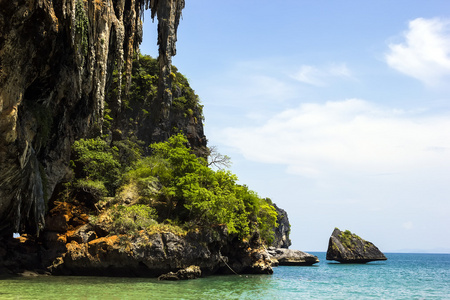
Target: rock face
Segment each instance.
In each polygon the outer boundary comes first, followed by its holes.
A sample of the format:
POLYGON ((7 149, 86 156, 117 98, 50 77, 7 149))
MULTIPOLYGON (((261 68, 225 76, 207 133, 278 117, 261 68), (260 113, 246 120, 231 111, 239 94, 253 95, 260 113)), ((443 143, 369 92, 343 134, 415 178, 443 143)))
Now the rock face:
MULTIPOLYGON (((171 56, 175 54, 176 31, 184 4, 183 0, 52 0, 0 0, 0 234, 9 236, 14 232, 38 233, 43 227, 46 204, 58 183, 67 175, 70 150, 73 141, 91 132, 99 133, 103 120, 105 94, 115 68, 120 75, 124 71, 128 76, 131 72, 131 62, 133 52, 141 41, 141 16, 144 6, 149 7, 160 22, 158 26, 158 43, 160 47, 159 66, 162 74, 159 94, 163 95, 165 90, 170 90, 171 56)), ((160 96, 160 109, 150 113, 167 118, 167 113, 162 111, 171 100, 170 95, 160 96)))
POLYGON ((287 213, 286 211, 280 208, 275 204, 273 204, 277 212, 277 222, 278 226, 274 229, 274 240, 271 246, 275 247, 276 248, 286 248, 286 249, 291 245, 291 241, 289 237, 290 229, 290 225, 287 213))
POLYGON ((347 230, 343 232, 336 228, 335 228, 330 238, 326 258, 328 260, 334 260, 343 263, 366 263, 371 261, 388 260, 385 256, 373 243, 363 240, 363 239, 347 230))
POLYGON ((91 222, 86 214, 85 207, 63 202, 60 202, 51 210, 46 219, 47 227, 38 239, 24 235, 18 239, 0 237, 0 273, 21 273, 26 270, 57 275, 135 276, 156 277, 165 274, 165 279, 186 279, 215 274, 272 274, 271 260, 259 241, 259 236, 255 235, 248 241, 243 241, 228 233, 226 226, 219 226, 182 232, 171 232, 167 230, 146 231, 142 230, 128 234, 113 234, 106 230, 108 220, 99 215, 98 221, 91 222))
POLYGON ((310 266, 314 264, 320 262, 317 256, 297 250, 294 250, 282 248, 269 247, 267 251, 270 254, 273 261, 274 265, 287 266, 310 266))
POLYGON ((19 239, 0 237, 0 273, 10 273, 17 274, 29 270, 42 274, 65 275, 130 276, 157 277, 162 276, 167 280, 191 279, 214 274, 273 274, 271 259, 259 241, 259 237, 256 233, 249 241, 243 241, 228 233, 226 226, 219 226, 182 232, 171 232, 165 229, 153 231, 140 231, 127 234, 113 234, 106 230, 107 217, 99 216, 97 221, 92 222, 86 214, 86 207, 61 202, 49 212, 46 219, 47 227, 37 240, 34 236, 22 235, 19 239))

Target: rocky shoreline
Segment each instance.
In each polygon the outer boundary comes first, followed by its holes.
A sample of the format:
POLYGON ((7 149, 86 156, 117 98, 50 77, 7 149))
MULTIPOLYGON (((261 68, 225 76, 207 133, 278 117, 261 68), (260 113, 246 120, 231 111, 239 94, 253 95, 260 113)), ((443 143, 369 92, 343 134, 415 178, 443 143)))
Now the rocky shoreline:
MULTIPOLYGON (((27 276, 43 275, 86 276, 157 277, 161 280, 177 280, 190 279, 219 274, 272 274, 275 266, 308 266, 319 262, 316 256, 296 250, 271 246, 267 250, 261 242, 256 232, 247 240, 238 239, 236 236, 229 234, 226 226, 217 226, 213 228, 194 229, 183 233, 176 233, 168 231, 152 232, 142 230, 132 234, 112 234, 108 231, 107 222, 99 218, 96 222, 90 221, 85 207, 63 202, 59 202, 49 213, 46 218, 46 228, 39 237, 24 235, 17 238, 3 238, 0 248, 0 274, 27 276)), ((278 232, 276 246, 290 244, 288 226, 278 232)), ((283 212, 284 225, 289 224, 287 213, 283 212)))

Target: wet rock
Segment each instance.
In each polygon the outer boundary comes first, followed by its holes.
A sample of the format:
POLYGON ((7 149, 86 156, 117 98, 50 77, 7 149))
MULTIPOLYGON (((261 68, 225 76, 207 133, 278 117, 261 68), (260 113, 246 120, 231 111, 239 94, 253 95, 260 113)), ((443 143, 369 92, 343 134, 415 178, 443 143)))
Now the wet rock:
POLYGON ((388 260, 387 259, 384 254, 372 243, 363 239, 347 230, 343 232, 336 228, 335 228, 330 238, 326 258, 328 260, 332 260, 344 263, 366 263, 372 261, 388 260))
POLYGON ((184 269, 182 269, 174 273, 175 272, 170 272, 166 274, 164 274, 158 277, 158 280, 168 280, 173 281, 180 280, 195 279, 201 277, 201 271, 200 267, 193 265, 190 266, 184 269))
POLYGON ((289 266, 310 266, 314 264, 319 262, 319 259, 315 256, 311 254, 297 250, 288 249, 282 248, 269 247, 267 251, 271 256, 274 265, 289 266))

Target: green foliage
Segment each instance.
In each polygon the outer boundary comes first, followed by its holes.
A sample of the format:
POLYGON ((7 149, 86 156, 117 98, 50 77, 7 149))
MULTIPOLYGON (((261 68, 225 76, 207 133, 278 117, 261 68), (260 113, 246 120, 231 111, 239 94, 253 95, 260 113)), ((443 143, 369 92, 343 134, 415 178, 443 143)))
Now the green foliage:
POLYGON ((257 216, 257 222, 261 238, 269 244, 273 243, 274 237, 274 229, 277 223, 276 224, 277 219, 277 215, 278 215, 276 210, 272 204, 265 201, 265 199, 261 199, 259 208, 257 216))
POLYGON ((103 182, 98 180, 80 179, 75 182, 73 187, 76 189, 81 190, 91 195, 98 201, 100 200, 108 194, 108 191, 105 186, 103 182))
POLYGON ((121 176, 122 167, 118 159, 119 155, 119 151, 117 147, 110 147, 107 142, 99 138, 94 139, 81 139, 75 142, 72 147, 74 154, 75 171, 78 178, 85 178, 94 181, 102 181, 110 193, 113 194, 114 190, 118 187, 121 176))
POLYGON ((94 139, 81 139, 75 142, 72 147, 73 153, 73 167, 75 171, 76 179, 82 179, 86 182, 101 182, 108 192, 108 194, 113 196, 116 189, 120 184, 124 173, 133 168, 135 163, 141 158, 142 152, 142 148, 139 142, 131 139, 112 142, 112 147, 104 140, 98 137, 94 139))
MULTIPOLYGON (((156 207, 167 222, 185 223, 189 226, 211 226, 226 223, 229 232, 241 238, 245 238, 257 229, 265 243, 272 243, 277 214, 270 200, 261 198, 246 186, 237 184, 237 177, 228 170, 214 170, 208 167, 207 161, 194 155, 188 145, 186 137, 180 133, 169 138, 166 142, 157 143, 150 145, 152 156, 142 158, 142 149, 140 143, 130 140, 116 141, 110 144, 100 138, 77 140, 73 146, 73 162, 76 178, 72 186, 73 191, 84 191, 93 197, 96 202, 107 195, 113 196, 116 191, 131 193, 134 205, 126 207, 121 205, 110 210, 110 214, 113 220, 113 230, 118 233, 133 232, 153 226, 153 230, 164 230, 162 226, 156 227, 156 207), (123 186, 117 191, 119 183, 123 186), (160 208, 162 202, 166 207, 160 208)), ((116 197, 116 202, 122 199, 116 197)))
POLYGON ((209 168, 205 159, 196 157, 187 146, 187 138, 181 134, 173 136, 166 142, 151 145, 154 156, 168 162, 171 170, 166 176, 160 177, 160 181, 170 192, 165 195, 170 197, 172 202, 181 203, 184 208, 179 214, 186 217, 189 222, 200 225, 226 224, 230 233, 234 233, 243 238, 250 233, 256 224, 264 240, 268 242, 273 239, 273 228, 276 224, 276 218, 277 214, 274 207, 245 186, 241 186, 236 183, 237 176, 228 171, 221 170, 215 171, 209 168))
POLYGON ((111 213, 113 221, 113 231, 116 233, 134 233, 140 230, 146 229, 151 226, 157 223, 155 220, 157 216, 155 209, 145 205, 137 204, 138 205, 126 206, 119 206, 112 209, 111 213))
POLYGON ((188 79, 183 75, 179 73, 176 67, 172 65, 172 71, 171 76, 173 80, 172 85, 172 94, 177 96, 173 100, 173 104, 172 102, 173 109, 183 112, 188 116, 193 116, 194 112, 198 112, 203 120, 203 107, 200 103, 198 95, 196 95, 194 90, 190 87, 188 79))
POLYGON ((157 93, 157 89, 159 77, 159 70, 157 60, 149 56, 140 55, 138 60, 133 61, 132 81, 129 93, 128 98, 137 103, 150 105, 152 100, 156 98, 157 93))
MULTIPOLYGON (((122 110, 133 116, 133 120, 129 120, 129 125, 135 125, 134 121, 139 122, 151 116, 156 106, 154 105, 157 95, 159 76, 159 69, 157 60, 147 55, 139 55, 133 61, 131 84, 129 88, 128 94, 124 94, 125 90, 125 83, 123 80, 121 88, 122 110)), ((200 103, 198 97, 190 86, 188 81, 185 76, 178 72, 176 67, 172 65, 172 72, 170 77, 172 81, 172 88, 165 91, 165 93, 173 95, 173 100, 171 109, 173 113, 186 118, 196 117, 203 120, 203 107, 200 103)), ((119 90, 119 75, 116 69, 113 73, 113 83, 107 99, 117 99, 119 90)))
POLYGON ((133 168, 134 164, 138 162, 141 157, 143 153, 143 142, 139 141, 135 137, 131 137, 131 138, 118 141, 114 141, 112 144, 113 148, 118 150, 114 153, 117 159, 122 167, 122 173, 128 170, 133 168))
POLYGON ((83 0, 77 0, 75 7, 75 30, 77 34, 78 34, 80 38, 80 42, 81 50, 83 55, 87 55, 88 49, 88 39, 89 21, 86 14, 83 0))
POLYGON ((148 227, 147 226, 147 231, 149 234, 154 233, 170 232, 176 234, 180 236, 186 235, 187 231, 180 226, 175 224, 167 223, 155 223, 157 224, 153 224, 148 227))

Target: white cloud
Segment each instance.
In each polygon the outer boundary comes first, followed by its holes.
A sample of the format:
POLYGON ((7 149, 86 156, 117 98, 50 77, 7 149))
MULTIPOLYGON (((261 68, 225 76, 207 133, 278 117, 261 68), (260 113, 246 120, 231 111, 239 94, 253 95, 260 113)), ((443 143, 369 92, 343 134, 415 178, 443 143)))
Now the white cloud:
POLYGON ((292 75, 292 79, 293 78, 298 81, 308 84, 316 86, 321 86, 325 85, 321 78, 322 74, 320 70, 315 67, 307 65, 304 65, 300 67, 299 71, 292 75))
POLYGON ((418 18, 409 22, 409 30, 404 33, 404 43, 394 44, 389 45, 390 51, 386 54, 385 58, 388 65, 396 70, 421 81, 430 86, 437 86, 443 84, 450 74, 450 20, 438 19, 439 18, 429 19, 418 18))
POLYGON ((320 68, 318 67, 308 65, 304 65, 299 68, 299 70, 291 75, 292 78, 300 82, 315 86, 326 86, 329 81, 333 78, 352 78, 351 72, 348 68, 343 62, 339 64, 332 64, 328 66, 320 68))
POLYGON ((442 168, 450 165, 450 132, 442 128, 450 128, 450 116, 428 116, 421 114, 378 107, 366 101, 355 99, 350 99, 345 101, 329 102, 322 104, 303 104, 296 108, 287 110, 275 115, 261 126, 238 128, 240 127, 228 128, 221 133, 224 143, 239 150, 247 159, 260 162, 286 165, 289 172, 310 177, 317 177, 333 170, 355 171, 373 174, 383 174, 405 172, 431 166, 442 168))

